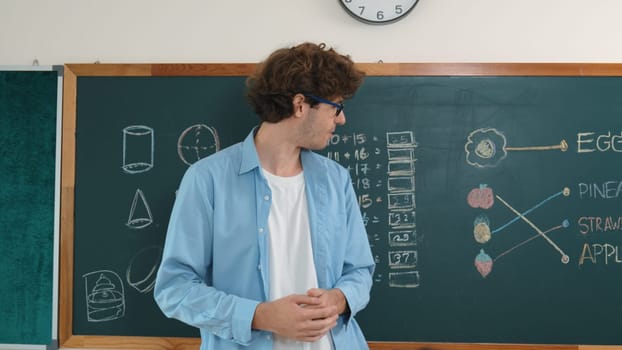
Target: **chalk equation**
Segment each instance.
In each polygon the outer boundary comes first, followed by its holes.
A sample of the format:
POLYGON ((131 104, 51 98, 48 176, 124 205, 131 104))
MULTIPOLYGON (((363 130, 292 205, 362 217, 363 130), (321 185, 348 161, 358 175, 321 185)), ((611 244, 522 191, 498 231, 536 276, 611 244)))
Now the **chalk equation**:
POLYGON ((326 156, 338 162, 346 168, 350 173, 365 226, 366 226, 371 247, 374 252, 376 263, 391 271, 387 274, 378 268, 374 278, 375 283, 386 283, 389 287, 402 288, 412 288, 420 286, 420 273, 418 269, 418 248, 416 222, 415 150, 418 146, 412 131, 389 131, 381 137, 360 132, 339 135, 335 134, 329 141, 326 156), (386 249, 386 253, 378 253, 386 249))

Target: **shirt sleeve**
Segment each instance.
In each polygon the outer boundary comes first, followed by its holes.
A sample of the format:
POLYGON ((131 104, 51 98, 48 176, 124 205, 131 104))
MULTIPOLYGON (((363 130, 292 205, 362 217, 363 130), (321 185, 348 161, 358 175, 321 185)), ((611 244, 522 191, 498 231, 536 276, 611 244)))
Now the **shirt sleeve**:
POLYGON ((347 218, 346 231, 348 240, 342 275, 338 280, 335 287, 340 289, 344 295, 349 308, 349 313, 344 314, 346 323, 367 305, 369 301, 371 288, 373 283, 372 278, 375 266, 364 224, 353 187, 349 175, 345 182, 345 205, 347 218))
POLYGON ((165 315, 195 327, 207 330, 219 337, 247 346, 258 332, 250 330, 252 321, 258 301, 243 298, 226 293, 211 286, 213 220, 212 191, 208 176, 197 167, 191 166, 185 174, 177 193, 168 228, 161 264, 158 271, 154 292, 155 300, 165 315))

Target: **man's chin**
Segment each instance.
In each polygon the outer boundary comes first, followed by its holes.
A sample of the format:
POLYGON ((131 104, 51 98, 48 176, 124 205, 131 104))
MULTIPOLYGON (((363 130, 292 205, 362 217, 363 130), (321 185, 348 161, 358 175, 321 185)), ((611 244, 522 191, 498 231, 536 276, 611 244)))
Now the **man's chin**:
POLYGON ((323 150, 328 146, 326 145, 322 145, 320 146, 311 146, 307 148, 308 150, 315 151, 319 151, 323 150))

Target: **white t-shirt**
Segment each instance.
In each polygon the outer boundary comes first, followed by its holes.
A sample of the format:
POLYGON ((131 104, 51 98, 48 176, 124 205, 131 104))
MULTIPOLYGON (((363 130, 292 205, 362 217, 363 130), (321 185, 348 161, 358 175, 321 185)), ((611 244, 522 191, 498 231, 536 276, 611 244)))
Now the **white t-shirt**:
MULTIPOLYGON (((269 234, 270 300, 275 300, 293 294, 306 294, 309 289, 318 287, 317 277, 314 263, 303 172, 297 175, 289 177, 284 177, 273 175, 264 169, 263 172, 272 193, 272 201, 268 221, 269 234)), ((329 333, 320 340, 312 343, 292 340, 275 335, 274 340, 273 350, 332 350, 332 342, 329 333)))

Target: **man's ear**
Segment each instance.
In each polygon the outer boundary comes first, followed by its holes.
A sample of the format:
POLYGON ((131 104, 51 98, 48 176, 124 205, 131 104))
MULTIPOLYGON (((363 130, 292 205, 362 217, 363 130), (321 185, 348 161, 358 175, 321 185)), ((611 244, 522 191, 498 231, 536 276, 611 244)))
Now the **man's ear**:
POLYGON ((305 106, 309 107, 305 103, 305 96, 299 93, 295 95, 294 96, 292 100, 292 101, 294 113, 294 116, 301 117, 305 109, 305 106))

